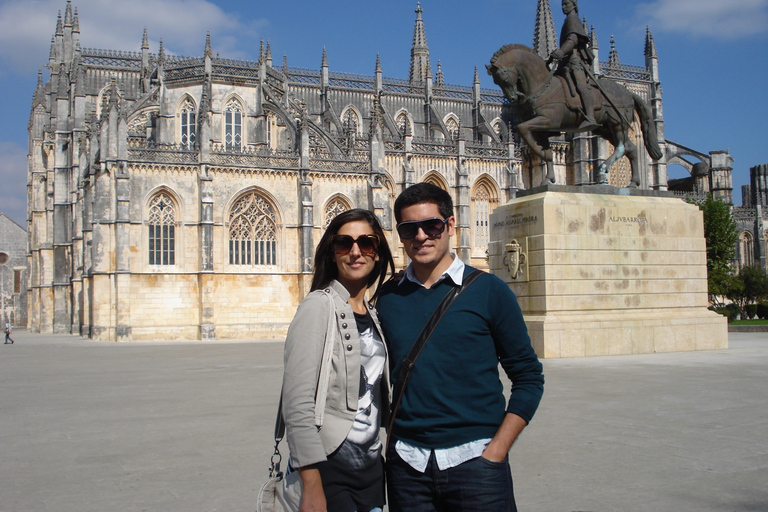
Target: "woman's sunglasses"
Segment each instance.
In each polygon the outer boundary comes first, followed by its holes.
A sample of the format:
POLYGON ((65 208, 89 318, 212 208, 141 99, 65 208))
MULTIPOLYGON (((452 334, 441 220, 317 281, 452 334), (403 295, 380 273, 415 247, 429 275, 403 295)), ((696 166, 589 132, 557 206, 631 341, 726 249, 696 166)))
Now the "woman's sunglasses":
POLYGON ((372 256, 376 254, 378 250, 380 241, 378 235, 374 234, 369 235, 361 235, 355 239, 348 235, 334 235, 332 238, 332 245, 333 249, 336 254, 345 255, 351 251, 354 244, 357 243, 360 253, 365 256, 372 256))
POLYGON ((450 217, 445 219, 433 218, 417 221, 413 221, 403 222, 397 225, 397 230, 399 235, 402 240, 409 240, 415 238, 417 235, 420 227, 429 238, 435 238, 442 234, 450 217))

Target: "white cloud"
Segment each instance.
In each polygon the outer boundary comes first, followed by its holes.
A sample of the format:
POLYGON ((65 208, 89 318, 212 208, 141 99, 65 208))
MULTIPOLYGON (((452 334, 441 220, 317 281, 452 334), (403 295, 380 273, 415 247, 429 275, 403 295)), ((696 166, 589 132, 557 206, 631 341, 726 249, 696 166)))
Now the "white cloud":
MULTIPOLYGON (((263 20, 244 20, 207 0, 133 0, 129 2, 122 0, 75 0, 72 5, 77 8, 79 17, 81 46, 85 48, 115 49, 133 51, 140 51, 143 29, 147 28, 152 52, 157 52, 159 38, 163 40, 168 53, 188 55, 203 55, 206 32, 211 32, 213 50, 229 57, 239 58, 255 52, 242 52, 243 44, 258 45, 258 30, 267 23, 263 20)), ((17 73, 28 73, 47 63, 51 38, 55 32, 57 12, 64 14, 67 3, 63 0, 6 0, 0 4, 0 61, 17 73)))
POLYGON ((14 142, 0 141, 0 187, 0 210, 21 225, 25 227, 26 211, 27 150, 14 142))
POLYGON ((717 39, 735 39, 768 32, 768 0, 656 0, 650 3, 643 3, 637 6, 637 14, 653 27, 654 31, 682 32, 698 36, 705 36, 717 39))

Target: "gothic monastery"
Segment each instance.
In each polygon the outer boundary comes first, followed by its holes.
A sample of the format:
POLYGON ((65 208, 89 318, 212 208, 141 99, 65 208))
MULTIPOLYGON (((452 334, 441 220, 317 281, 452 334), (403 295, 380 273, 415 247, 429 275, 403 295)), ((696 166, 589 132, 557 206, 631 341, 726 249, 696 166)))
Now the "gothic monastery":
MULTIPOLYGON (((458 233, 454 240, 456 253, 467 263, 487 269, 488 217, 495 206, 542 182, 542 168, 514 136, 516 113, 497 89, 482 89, 477 68, 471 86, 446 84, 439 63, 433 73, 422 10, 417 4, 408 79, 385 78, 379 58, 371 59, 374 74, 367 76, 332 71, 323 49, 319 70, 299 69, 273 61, 271 45, 262 45, 257 62, 215 57, 215 42, 206 37, 202 56, 167 56, 161 43, 156 53, 150 52, 146 31, 139 52, 81 48, 78 14, 68 2, 51 41, 47 83, 40 72, 29 121, 28 218, 29 254, 28 326, 31 331, 80 334, 98 340, 246 339, 282 337, 311 280, 313 250, 325 226, 338 212, 355 207, 370 208, 380 217, 395 250, 398 268, 408 264, 394 232, 392 206, 397 194, 412 183, 427 181, 446 189, 455 198, 458 233)), ((651 32, 647 32, 643 66, 622 65, 612 42, 608 60, 600 62, 597 34, 589 29, 596 54, 593 72, 619 81, 651 104, 664 159, 654 164, 645 154, 642 188, 668 191, 667 164, 681 164, 696 175, 698 191, 710 191, 731 203, 730 156, 725 152, 699 153, 664 139, 659 61, 651 32)), ((585 133, 555 142, 557 183, 577 186, 592 183, 599 163, 610 153, 606 143, 585 133)), ((533 47, 544 58, 558 46, 549 0, 539 0, 533 47)), ((629 163, 623 158, 611 173, 611 184, 619 187, 629 182, 629 163)), ((522 34, 508 34, 509 43, 526 39, 522 34)))

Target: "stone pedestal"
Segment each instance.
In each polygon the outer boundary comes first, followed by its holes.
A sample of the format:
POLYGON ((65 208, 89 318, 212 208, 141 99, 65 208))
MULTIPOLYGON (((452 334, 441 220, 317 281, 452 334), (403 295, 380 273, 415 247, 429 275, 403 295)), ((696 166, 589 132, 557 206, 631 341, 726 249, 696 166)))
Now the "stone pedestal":
POLYGON ((491 217, 491 242, 489 246, 489 264, 491 271, 510 285, 520 301, 534 348, 540 357, 552 358, 718 349, 728 348, 726 318, 708 310, 706 252, 702 214, 698 208, 677 198, 650 191, 638 191, 608 187, 568 187, 551 185, 536 189, 495 209, 491 217), (514 280, 510 274, 509 261, 515 262, 514 240, 518 242, 521 263, 514 280))

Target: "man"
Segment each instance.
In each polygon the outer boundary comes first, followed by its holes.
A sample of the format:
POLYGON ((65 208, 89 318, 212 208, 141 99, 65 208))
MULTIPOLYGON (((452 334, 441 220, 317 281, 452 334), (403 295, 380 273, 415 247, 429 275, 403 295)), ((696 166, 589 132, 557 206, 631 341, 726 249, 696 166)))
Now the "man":
POLYGON ((560 42, 560 48, 551 53, 550 61, 559 61, 559 70, 570 83, 572 77, 584 108, 584 120, 579 128, 583 130, 594 130, 600 126, 596 121, 594 116, 595 106, 591 87, 588 81, 586 67, 592 64, 594 57, 589 47, 590 40, 582 23, 579 19, 577 0, 562 0, 562 9, 566 17, 561 33, 560 42))
MULTIPOLYGON (((514 295, 503 281, 490 274, 483 274, 458 296, 440 321, 414 364, 391 433, 390 449, 387 455, 387 477, 390 511, 424 512, 429 511, 516 511, 507 452, 535 412, 543 392, 542 366, 531 346, 520 308, 514 295), (512 381, 512 393, 506 406, 498 370, 499 362, 512 381)), ((456 231, 452 200, 448 193, 431 184, 421 183, 407 188, 394 202, 398 233, 411 262, 402 278, 389 281, 383 288, 377 306, 389 349, 391 367, 394 375, 435 308, 451 288, 459 285, 465 275, 474 270, 450 252, 450 240, 456 231)))

